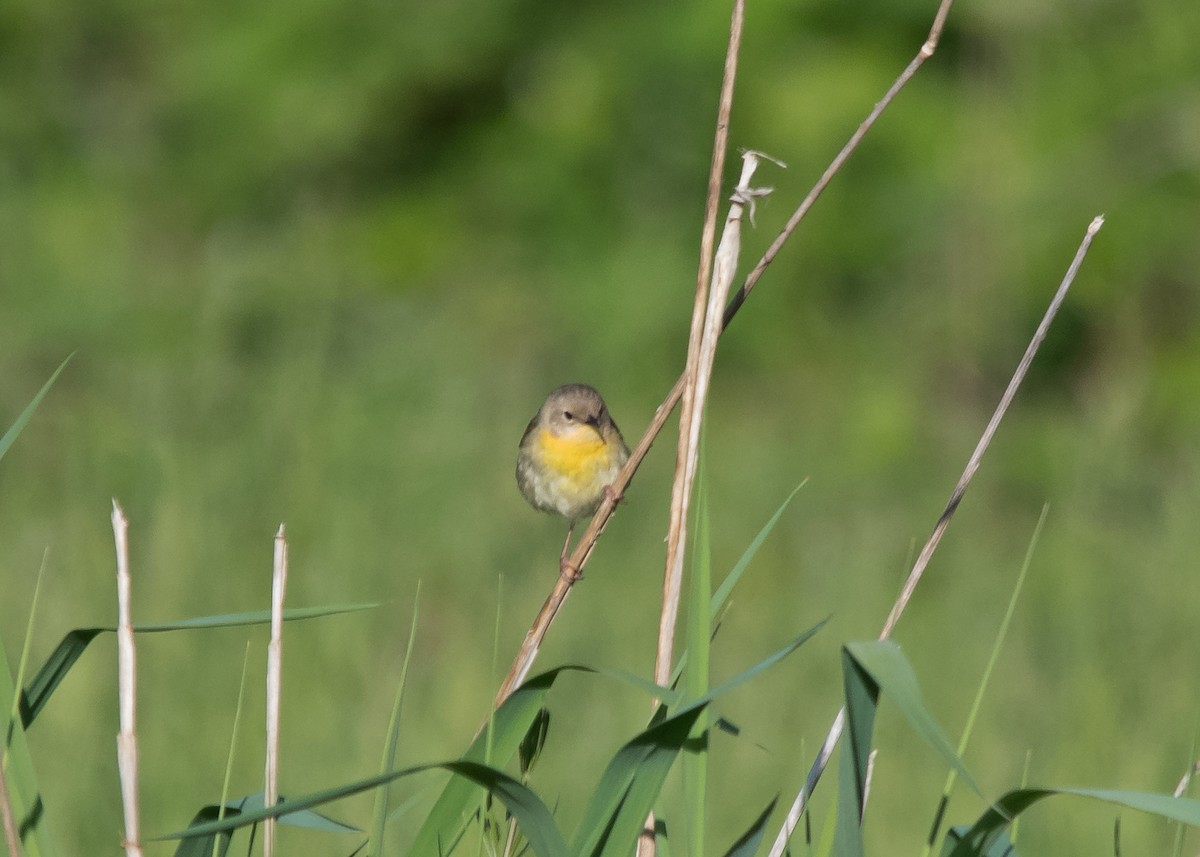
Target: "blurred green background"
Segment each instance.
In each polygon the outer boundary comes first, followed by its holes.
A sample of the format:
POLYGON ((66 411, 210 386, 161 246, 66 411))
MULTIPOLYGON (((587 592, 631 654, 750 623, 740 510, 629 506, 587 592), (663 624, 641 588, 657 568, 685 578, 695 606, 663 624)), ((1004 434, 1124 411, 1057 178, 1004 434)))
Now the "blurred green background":
MULTIPOLYGON (((549 388, 576 379, 599 386, 627 437, 635 440, 682 368, 728 11, 724 3, 379 2, 8 2, 0 9, 0 422, 7 427, 67 353, 78 353, 0 469, 0 633, 17 653, 43 551, 49 550, 33 657, 40 662, 66 630, 115 620, 109 498, 130 516, 135 620, 154 621, 267 606, 273 530, 286 521, 291 545, 290 606, 384 600, 376 612, 287 627, 281 788, 293 795, 365 776, 376 770, 418 580, 422 601, 399 763, 454 757, 474 734, 510 657, 554 579, 562 524, 525 507, 512 480, 517 438, 549 388)), ((725 847, 778 790, 790 801, 839 703, 838 645, 876 633, 1092 216, 1108 218, 1060 317, 897 633, 947 731, 956 738, 1043 503, 1050 515, 967 761, 990 797, 1019 783, 1027 758, 1030 783, 1171 791, 1193 756, 1198 723, 1200 438, 1200 7, 1191 0, 1039 3, 959 0, 938 51, 855 155, 761 283, 722 343, 708 415, 707 455, 717 570, 727 569, 792 487, 809 479, 738 592, 716 644, 714 674, 724 678, 830 613, 833 621, 806 649, 721 705, 743 735, 714 741, 711 847, 725 847)), ((752 261, 926 36, 934 2, 783 2, 751 3, 733 116, 731 145, 765 150, 790 165, 758 174, 776 193, 762 204, 742 258, 752 261)), ((147 637, 139 648, 144 825, 150 835, 177 828, 219 793, 243 653, 251 640, 250 691, 233 786, 238 795, 260 788, 263 631, 147 637)), ((574 661, 651 673, 674 437, 665 434, 642 469, 544 648, 539 667, 574 661)), ((118 852, 114 641, 95 642, 30 733, 49 816, 65 853, 118 852)), ((550 744, 535 782, 571 830, 602 763, 646 717, 645 697, 604 680, 569 677, 555 696, 550 744)), ((884 704, 867 836, 874 853, 920 850, 944 772, 884 704)), ((1069 801, 1035 810, 1022 830, 1029 854, 1109 853, 1115 810, 1069 801)), ((1122 836, 1139 853, 1167 853, 1173 830, 1127 813, 1122 836)), ((284 834, 288 854, 346 854, 346 840, 284 834)), ((334 808, 335 815, 365 826, 369 797, 334 808)), ((973 819, 983 804, 968 797, 952 803, 951 820, 973 819)))

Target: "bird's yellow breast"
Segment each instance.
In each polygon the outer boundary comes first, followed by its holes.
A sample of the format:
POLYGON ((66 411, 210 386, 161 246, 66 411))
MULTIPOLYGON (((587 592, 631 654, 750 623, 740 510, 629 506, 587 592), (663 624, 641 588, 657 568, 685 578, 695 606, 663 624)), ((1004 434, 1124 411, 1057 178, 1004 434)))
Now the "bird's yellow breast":
POLYGON ((560 437, 543 428, 537 440, 538 456, 544 465, 561 477, 566 477, 581 487, 593 482, 601 471, 607 471, 613 462, 614 450, 603 438, 590 430, 573 432, 560 437))

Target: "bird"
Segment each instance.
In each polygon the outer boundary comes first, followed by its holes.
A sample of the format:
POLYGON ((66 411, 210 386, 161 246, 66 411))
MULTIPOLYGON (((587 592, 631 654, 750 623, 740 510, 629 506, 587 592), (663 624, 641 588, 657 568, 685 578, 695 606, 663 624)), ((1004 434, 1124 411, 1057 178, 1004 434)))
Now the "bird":
POLYGON ((569 524, 560 559, 560 571, 565 580, 578 580, 580 572, 568 562, 568 550, 573 529, 580 519, 593 515, 606 495, 612 496, 611 485, 631 454, 600 393, 591 386, 574 382, 552 390, 528 425, 520 441, 516 469, 516 479, 521 494, 535 509, 565 517, 569 524))

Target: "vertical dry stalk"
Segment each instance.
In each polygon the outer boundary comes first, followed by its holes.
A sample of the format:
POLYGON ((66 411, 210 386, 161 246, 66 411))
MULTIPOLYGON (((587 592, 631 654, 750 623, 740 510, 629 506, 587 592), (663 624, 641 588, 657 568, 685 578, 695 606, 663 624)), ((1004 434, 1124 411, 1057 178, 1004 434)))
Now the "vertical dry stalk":
MULTIPOLYGON (((983 433, 932 532, 917 559, 881 630, 880 639, 888 638, 906 607, 949 523, 960 503, 1000 423, 1007 411, 1074 280, 1095 236, 1105 221, 1102 214, 1091 221, 1072 261, 983 433)), ((844 728, 845 712, 843 707, 836 717, 801 789, 794 801, 770 853, 770 857, 780 857, 802 815, 808 799, 824 771, 844 728)))
MULTIPOLYGON (((723 325, 728 326, 761 276, 820 196, 886 108, 935 49, 952 1, 941 0, 930 34, 917 56, 904 70, 831 162, 725 308, 723 325)), ((701 252, 699 284, 708 284, 720 184, 727 141, 734 75, 744 13, 743 2, 736 0, 720 105, 701 252)), ((565 581, 556 575, 553 589, 541 607, 496 695, 495 706, 499 706, 528 674, 551 624, 564 603, 574 581, 565 581)), ((620 497, 643 461, 672 411, 682 398, 689 373, 685 370, 664 400, 612 487, 613 496, 620 497)), ((578 542, 569 560, 573 567, 583 570, 596 542, 616 508, 616 502, 606 497, 578 542)))
MULTIPOLYGON (((287 546, 284 525, 281 524, 274 539, 271 616, 271 636, 268 648, 266 698, 266 736, 264 806, 271 807, 278 803, 278 762, 282 659, 282 619, 284 595, 287 581, 287 546)), ((274 817, 264 820, 263 835, 264 857, 273 857, 277 821, 274 817)))
POLYGON ((655 667, 655 681, 661 685, 669 684, 672 665, 674 632, 677 621, 687 532, 687 517, 697 464, 701 423, 714 363, 717 341, 724 327, 723 318, 724 310, 736 271, 740 250, 741 221, 747 206, 753 206, 754 198, 765 193, 751 188, 749 183, 759 163, 759 153, 748 151, 743 154, 743 168, 740 180, 731 198, 731 204, 716 256, 701 333, 694 356, 689 354, 690 383, 685 386, 680 423, 680 442, 673 487, 658 648, 655 667))
MULTIPOLYGON (((700 429, 715 357, 717 342, 724 327, 724 309, 736 272, 740 249, 741 221, 747 204, 753 212, 754 197, 763 193, 752 190, 749 183, 758 165, 758 153, 748 151, 743 154, 743 170, 733 196, 712 269, 712 281, 709 289, 696 291, 698 301, 704 291, 708 291, 700 336, 693 350, 689 350, 679 432, 679 447, 672 493, 659 632, 654 674, 659 685, 669 685, 672 668, 673 646, 682 587, 683 564, 687 532, 686 522, 698 459, 700 429)), ((651 812, 638 840, 637 857, 653 857, 656 850, 654 816, 651 812)))
POLYGON ((118 764, 124 814, 125 834, 122 846, 129 857, 141 857, 139 805, 138 796, 138 755, 136 735, 136 661, 130 603, 131 581, 129 569, 127 531, 129 523, 115 498, 112 502, 112 522, 117 563, 118 626, 117 633, 118 655, 118 681, 120 729, 117 739, 118 764))
MULTIPOLYGON (((678 580, 672 580, 676 556, 682 561, 680 540, 685 534, 685 518, 690 481, 680 477, 681 471, 687 473, 688 440, 692 435, 692 422, 695 412, 696 387, 701 357, 700 347, 711 302, 708 294, 713 267, 713 249, 719 205, 721 184, 728 147, 728 139, 734 87, 744 22, 745 8, 743 0, 735 0, 731 18, 730 35, 726 54, 710 170, 692 319, 682 389, 682 403, 677 451, 676 477, 673 483, 668 534, 666 569, 664 580, 663 616, 660 620, 660 644, 656 660, 655 675, 660 676, 662 656, 662 639, 668 604, 678 602, 678 580)), ((670 644, 668 644, 666 669, 669 673, 670 644)))

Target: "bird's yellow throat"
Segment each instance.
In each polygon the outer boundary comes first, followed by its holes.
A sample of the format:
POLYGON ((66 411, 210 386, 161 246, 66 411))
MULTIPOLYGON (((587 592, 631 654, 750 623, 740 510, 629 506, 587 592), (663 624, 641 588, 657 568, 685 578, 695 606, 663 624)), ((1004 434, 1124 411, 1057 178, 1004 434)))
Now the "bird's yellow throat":
POLYGON ((596 469, 610 463, 615 450, 598 434, 592 431, 576 431, 562 437, 557 436, 544 428, 539 434, 537 441, 538 455, 546 466, 560 474, 582 480, 593 479, 596 469))

